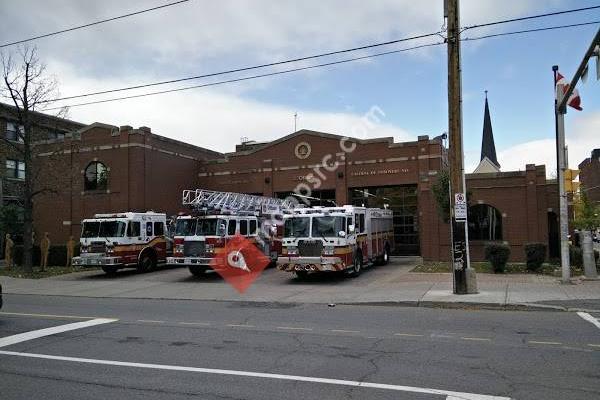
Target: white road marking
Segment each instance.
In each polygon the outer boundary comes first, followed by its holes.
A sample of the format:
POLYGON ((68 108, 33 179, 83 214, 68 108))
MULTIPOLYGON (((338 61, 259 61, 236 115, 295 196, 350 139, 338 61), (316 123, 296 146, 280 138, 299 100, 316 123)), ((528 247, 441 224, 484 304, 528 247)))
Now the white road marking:
POLYGON ((401 333, 395 333, 394 336, 414 337, 422 337, 425 335, 419 334, 401 333))
POLYGON ((210 323, 202 322, 179 322, 179 324, 184 325, 195 325, 204 326, 208 326, 212 325, 210 323))
POLYGON ((159 320, 145 320, 141 319, 143 320, 137 320, 137 322, 148 323, 165 323, 165 321, 159 320))
POLYGON ((45 314, 27 313, 5 312, 0 312, 0 315, 19 316, 37 317, 48 318, 72 319, 91 319, 98 318, 100 317, 85 316, 63 315, 45 314))
POLYGON ((459 392, 429 388, 356 381, 326 378, 255 372, 249 371, 218 369, 142 363, 72 357, 5 351, 0 350, 0 355, 24 357, 29 358, 63 361, 91 364, 150 369, 159 370, 179 371, 210 374, 248 377, 272 379, 346 386, 377 389, 406 392, 440 395, 447 396, 447 400, 451 399, 472 400, 512 400, 507 397, 476 394, 474 393, 459 392))
POLYGON ((286 330, 297 330, 306 331, 310 331, 314 330, 312 328, 296 327, 282 326, 278 326, 277 329, 286 330))
POLYGON ((491 339, 489 338, 470 337, 469 337, 461 337, 462 340, 479 341, 491 341, 491 339))
POLYGON ((360 333, 360 331, 354 330, 350 330, 336 329, 332 329, 331 332, 340 333, 360 333))
POLYGON ((79 322, 31 331, 6 337, 0 339, 0 347, 3 347, 22 342, 42 337, 64 332, 80 329, 97 325, 109 323, 117 321, 117 319, 98 318, 92 320, 79 322))
POLYGON ((541 341, 536 341, 532 340, 527 343, 534 344, 552 345, 560 345, 563 343, 559 342, 541 341))
POLYGON ((229 324, 226 326, 231 327, 235 327, 248 328, 252 328, 256 327, 254 325, 242 324, 229 324))
POLYGON ((596 326, 596 327, 600 329, 600 321, 588 313, 584 312, 577 312, 577 316, 578 314, 580 317, 596 326))

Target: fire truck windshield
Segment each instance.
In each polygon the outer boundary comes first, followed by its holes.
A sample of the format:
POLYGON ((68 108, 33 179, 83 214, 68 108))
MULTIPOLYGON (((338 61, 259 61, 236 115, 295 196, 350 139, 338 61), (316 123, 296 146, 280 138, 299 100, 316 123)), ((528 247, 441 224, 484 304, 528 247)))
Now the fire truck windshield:
POLYGON ((289 237, 308 237, 310 230, 310 217, 293 217, 291 218, 285 219, 284 228, 284 236, 289 237))
POLYGON ((126 223, 123 221, 112 220, 108 221, 91 221, 83 223, 82 232, 81 236, 86 238, 97 237, 121 237, 125 236, 126 227, 126 223))
POLYGON ((86 238, 91 237, 98 237, 100 222, 95 221, 93 222, 83 222, 81 238, 82 237, 86 238))
POLYGON ((196 228, 197 218, 186 218, 184 219, 178 219, 176 223, 175 232, 175 236, 190 236, 194 234, 196 228))
POLYGON ((199 219, 197 224, 196 231, 196 235, 217 235, 217 226, 220 224, 224 224, 225 220, 213 218, 208 219, 199 219))
POLYGON ((345 231, 345 217, 341 216, 323 216, 321 217, 313 217, 312 230, 312 237, 330 237, 332 236, 337 237, 340 231, 345 231))
POLYGON ((102 237, 121 237, 125 236, 126 226, 126 222, 121 221, 112 220, 114 221, 103 221, 100 223, 99 236, 102 237))

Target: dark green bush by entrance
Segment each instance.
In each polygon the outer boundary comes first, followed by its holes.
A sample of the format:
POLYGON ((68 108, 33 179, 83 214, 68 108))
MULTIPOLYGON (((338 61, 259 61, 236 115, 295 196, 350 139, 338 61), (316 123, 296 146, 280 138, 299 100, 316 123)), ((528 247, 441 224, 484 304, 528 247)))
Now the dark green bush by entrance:
POLYGON ((546 252, 547 248, 546 244, 542 243, 527 243, 524 247, 526 258, 526 265, 528 270, 534 272, 539 270, 542 266, 546 259, 546 252))
POLYGON ((510 256, 510 248, 507 244, 499 243, 489 243, 485 245, 485 259, 490 262, 492 266, 495 273, 504 273, 506 268, 506 264, 510 256))

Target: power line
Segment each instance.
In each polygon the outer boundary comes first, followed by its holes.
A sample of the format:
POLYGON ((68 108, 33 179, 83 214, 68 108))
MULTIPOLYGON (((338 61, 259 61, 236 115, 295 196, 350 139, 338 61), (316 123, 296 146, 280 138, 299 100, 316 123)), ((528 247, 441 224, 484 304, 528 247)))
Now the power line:
MULTIPOLYGON (((437 42, 384 52, 325 63, 273 72, 197 85, 145 93, 136 95, 118 97, 107 99, 69 105, 65 107, 75 107, 123 100, 150 96, 162 94, 220 85, 278 75, 357 61, 421 48, 441 45, 444 42, 437 42)), ((582 23, 545 27, 526 30, 515 31, 492 34, 469 38, 469 37, 461 39, 463 41, 471 41, 503 36, 536 32, 576 27, 600 23, 600 21, 591 21, 582 23)), ((54 102, 67 99, 71 99, 132 89, 158 85, 165 83, 160 82, 134 87, 116 89, 112 90, 67 97, 49 101, 47 102, 54 102)), ((384 43, 373 44, 356 48, 343 50, 324 54, 337 54, 353 51, 360 49, 370 48, 384 45, 384 43)), ((242 71, 259 68, 263 66, 256 66, 257 67, 247 67, 234 70, 210 74, 205 77, 215 76, 233 72, 242 71)), ((278 65, 293 62, 293 60, 288 60, 275 63, 265 64, 264 66, 273 65, 278 65)), ((298 61, 320 57, 324 55, 315 55, 298 59, 298 61)), ((406 38, 395 41, 385 42, 385 44, 395 43, 402 41, 411 40, 411 38, 406 38)), ((173 82, 178 82, 197 78, 184 78, 179 80, 173 80, 173 82)), ((438 35, 438 33, 433 34, 421 35, 416 38, 438 35)), ((63 108, 63 106, 59 107, 52 107, 44 110, 53 110, 63 108)))
MULTIPOLYGON (((52 102, 86 97, 143 88, 163 85, 229 74, 291 63, 351 52, 389 45, 434 36, 441 36, 441 31, 437 32, 384 42, 347 49, 318 54, 309 56, 263 64, 254 66, 242 67, 224 71, 193 76, 156 82, 94 92, 85 93, 80 95, 67 96, 45 102, 52 102)), ((589 7, 565 10, 554 12, 491 22, 482 24, 474 25, 464 28, 464 30, 505 23, 558 15, 583 11, 600 8, 600 5, 589 7)), ((476 40, 475 38, 469 40, 476 40)))
POLYGON ((482 39, 496 37, 511 35, 527 33, 543 31, 576 27, 596 24, 600 23, 600 19, 596 21, 594 21, 579 23, 565 25, 546 27, 530 29, 517 31, 513 31, 494 34, 490 34, 476 37, 467 37, 460 40, 467 41, 479 40, 482 39))
POLYGON ((129 17, 176 5, 190 1, 191 0, 180 0, 174 2, 130 13, 97 21, 90 23, 69 28, 36 36, 30 38, 7 43, 0 45, 0 49, 1 48, 7 47, 35 40, 60 34, 76 30, 85 28, 96 25, 129 17))
MULTIPOLYGON (((88 105, 104 103, 123 100, 150 96, 168 93, 184 91, 194 89, 221 85, 229 83, 238 82, 260 78, 279 75, 306 70, 329 66, 346 63, 392 54, 428 47, 443 45, 445 42, 435 42, 401 49, 378 53, 325 63, 273 72, 226 80, 191 86, 180 88, 157 91, 134 95, 118 97, 107 99, 69 105, 65 107, 76 107, 88 105)), ((45 111, 60 109, 65 106, 60 107, 54 107, 43 109, 45 111)))
POLYGON ((501 24, 521 21, 540 18, 559 15, 578 12, 591 10, 600 8, 600 4, 596 6, 593 6, 581 8, 564 10, 555 12, 534 15, 502 20, 468 26, 463 28, 463 32, 465 30, 484 27, 489 26, 501 24))
MULTIPOLYGON (((118 97, 96 101, 68 105, 65 107, 75 107, 123 100, 144 97, 161 94, 184 91, 199 88, 214 86, 272 76, 329 66, 361 60, 423 48, 436 46, 444 44, 443 42, 437 42, 401 49, 384 52, 325 63, 262 74, 254 75, 246 77, 232 79, 180 88, 151 92, 135 95, 118 97)), ((594 24, 600 23, 600 21, 583 22, 585 23, 554 26, 534 29, 506 32, 470 38, 463 38, 462 41, 470 41, 502 36, 529 33, 534 32, 568 28, 594 24)), ((52 107, 44 110, 53 110, 62 108, 64 107, 52 107)))
POLYGON ((319 58, 373 48, 419 39, 435 36, 440 36, 442 32, 436 32, 399 39, 362 46, 313 55, 252 66, 244 67, 218 72, 188 77, 169 80, 119 88, 64 97, 46 101, 49 102, 59 101, 98 95, 118 92, 149 87, 205 78, 263 68, 309 60, 319 58))

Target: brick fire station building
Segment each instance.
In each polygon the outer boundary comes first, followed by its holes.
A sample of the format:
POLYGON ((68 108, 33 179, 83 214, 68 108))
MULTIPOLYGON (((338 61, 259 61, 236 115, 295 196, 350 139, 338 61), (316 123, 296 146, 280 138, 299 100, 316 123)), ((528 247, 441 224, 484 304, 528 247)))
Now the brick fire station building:
MULTIPOLYGON (((235 151, 224 154, 171 139, 154 133, 147 127, 116 126, 96 123, 74 128, 63 137, 43 142, 37 146, 37 156, 47 185, 53 188, 35 198, 35 229, 37 238, 46 230, 55 244, 64 243, 70 235, 79 236, 82 219, 99 212, 138 211, 152 210, 173 215, 186 210, 180 205, 182 189, 201 188, 283 197, 293 192, 300 193, 300 200, 313 204, 350 204, 372 206, 389 206, 393 211, 397 255, 420 255, 427 260, 449 260, 449 226, 440 216, 431 188, 447 165, 447 154, 441 137, 419 136, 416 141, 396 143, 392 138, 360 139, 307 130, 301 130, 267 143, 246 142, 236 146, 235 151)), ((490 126, 491 143, 483 143, 482 162, 474 174, 468 174, 466 178, 469 195, 469 228, 472 260, 482 260, 484 243, 503 240, 512 246, 512 260, 523 260, 522 245, 528 242, 548 243, 551 255, 556 255, 558 201, 556 183, 546 179, 545 166, 525 165, 522 171, 500 172, 493 148, 490 126)))

